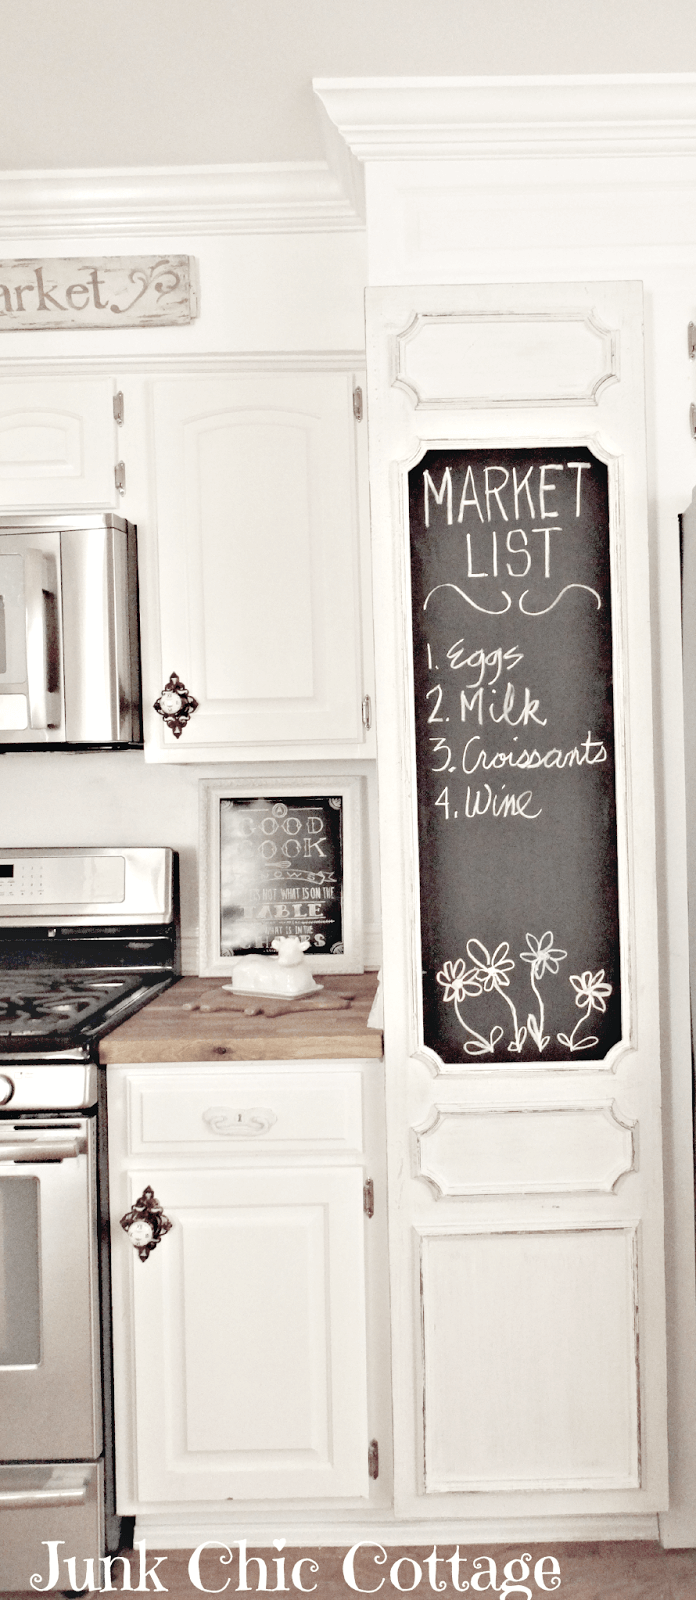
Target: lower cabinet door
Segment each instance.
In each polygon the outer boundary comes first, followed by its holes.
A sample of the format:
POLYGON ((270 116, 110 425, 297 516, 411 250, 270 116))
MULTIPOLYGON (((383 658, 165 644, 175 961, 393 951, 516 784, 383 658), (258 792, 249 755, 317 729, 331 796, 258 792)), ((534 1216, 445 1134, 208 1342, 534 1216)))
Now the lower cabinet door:
MULTIPOLYGON (((130 1253, 134 1336, 136 1493, 139 1502, 358 1496, 368 1494, 362 1168, 341 1169, 148 1171, 147 1179, 172 1226, 144 1262, 123 1233, 120 1248, 130 1253)), ((129 1174, 130 1204, 141 1194, 143 1171, 129 1174)))

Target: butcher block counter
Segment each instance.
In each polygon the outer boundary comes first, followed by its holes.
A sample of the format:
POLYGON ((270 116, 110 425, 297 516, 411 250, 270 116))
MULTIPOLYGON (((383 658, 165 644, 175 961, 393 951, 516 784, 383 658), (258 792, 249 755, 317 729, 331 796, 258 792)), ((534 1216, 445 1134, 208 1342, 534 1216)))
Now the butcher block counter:
POLYGON ((223 979, 183 978, 100 1041, 99 1058, 103 1064, 211 1061, 241 1061, 382 1058, 382 1032, 366 1025, 377 987, 377 973, 357 975, 324 976, 322 991, 299 999, 287 1000, 235 994, 223 989, 223 979))

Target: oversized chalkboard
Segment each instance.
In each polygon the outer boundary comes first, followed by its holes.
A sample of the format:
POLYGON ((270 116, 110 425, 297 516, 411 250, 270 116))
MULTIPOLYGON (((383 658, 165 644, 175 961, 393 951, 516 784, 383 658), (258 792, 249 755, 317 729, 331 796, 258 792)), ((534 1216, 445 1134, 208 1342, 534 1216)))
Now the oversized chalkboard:
POLYGON ((409 499, 420 879, 424 1041, 445 1062, 479 1064, 603 1059, 621 1035, 608 470, 586 447, 430 449, 409 473, 409 499))
POLYGON ((343 931, 342 798, 338 796, 286 797, 224 798, 220 799, 220 955, 224 957, 248 952, 273 953, 274 938, 296 935, 309 944, 308 954, 343 955, 343 931))

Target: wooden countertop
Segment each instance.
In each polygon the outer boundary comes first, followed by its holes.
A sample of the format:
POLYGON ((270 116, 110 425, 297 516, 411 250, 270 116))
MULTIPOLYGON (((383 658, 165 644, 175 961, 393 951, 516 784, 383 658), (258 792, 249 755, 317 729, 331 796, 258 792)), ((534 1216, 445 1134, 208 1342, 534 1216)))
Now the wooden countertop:
POLYGON ((382 1031, 367 1027, 367 1019, 377 987, 377 973, 324 977, 322 992, 297 1000, 274 1000, 258 997, 235 995, 223 989, 223 979, 183 978, 104 1038, 99 1044, 99 1059, 104 1064, 187 1061, 382 1058, 382 1031))

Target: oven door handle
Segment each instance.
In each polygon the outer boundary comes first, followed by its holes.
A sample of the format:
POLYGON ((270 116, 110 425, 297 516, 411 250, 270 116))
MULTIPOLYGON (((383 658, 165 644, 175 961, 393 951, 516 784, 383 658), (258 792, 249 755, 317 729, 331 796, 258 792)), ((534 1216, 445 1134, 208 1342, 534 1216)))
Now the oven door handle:
POLYGON ((65 1507, 85 1504, 87 1499, 87 1485, 72 1489, 60 1488, 31 1491, 0 1491, 0 1509, 32 1509, 45 1506, 65 1507))
POLYGON ((87 1139, 82 1133, 70 1138, 53 1136, 43 1139, 39 1136, 31 1139, 7 1141, 0 1136, 0 1163, 11 1162, 22 1162, 31 1163, 52 1162, 75 1158, 87 1150, 87 1139))

